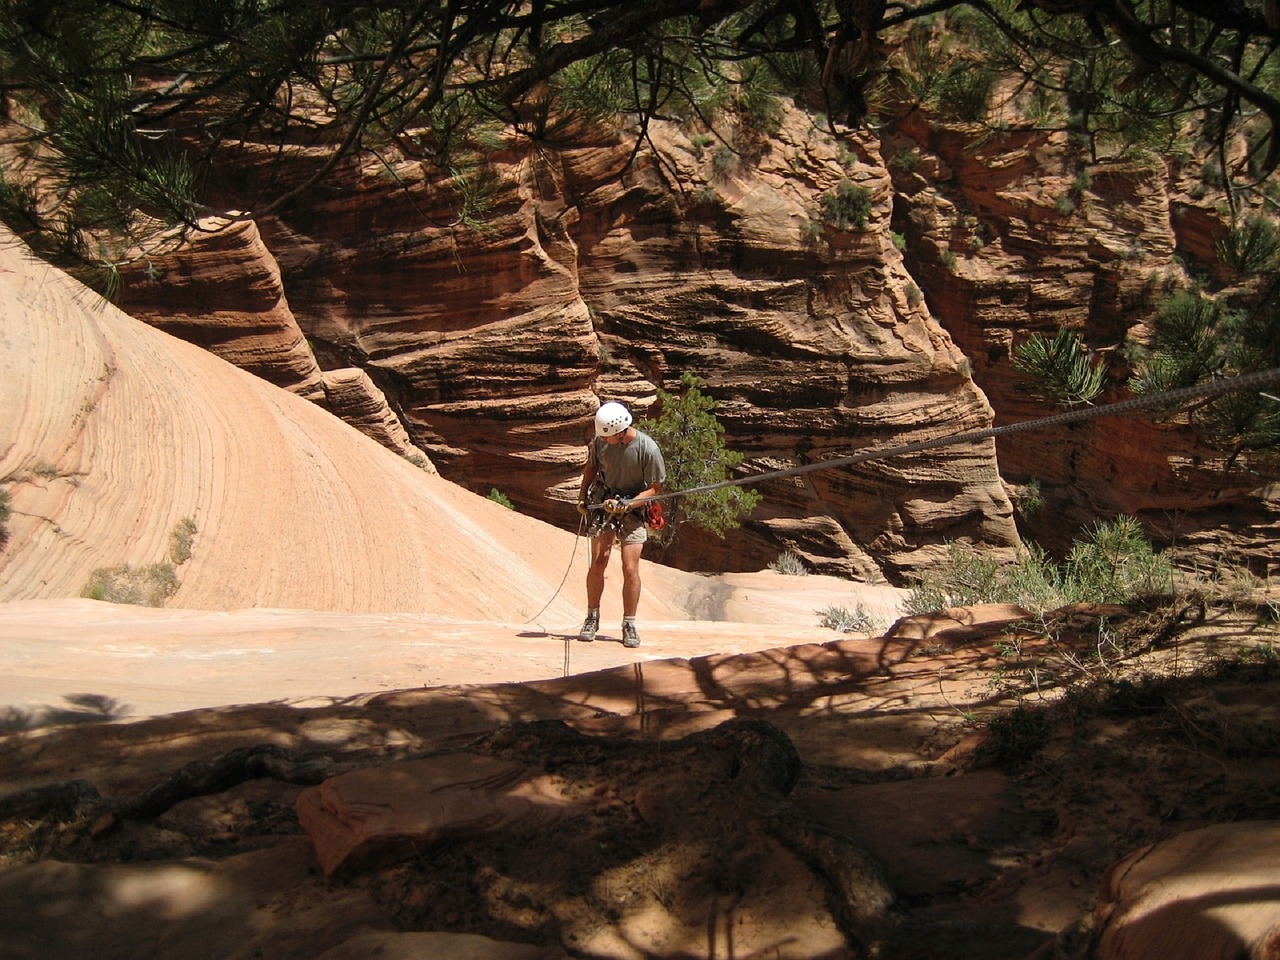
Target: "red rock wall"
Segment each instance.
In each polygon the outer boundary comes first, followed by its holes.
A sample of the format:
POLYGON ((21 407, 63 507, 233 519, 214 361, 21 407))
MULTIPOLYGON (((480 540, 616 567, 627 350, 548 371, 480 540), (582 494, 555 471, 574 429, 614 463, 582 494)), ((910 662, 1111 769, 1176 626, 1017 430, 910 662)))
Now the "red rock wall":
MULTIPOLYGON (((1112 352, 1151 305, 1151 272, 1174 265, 1173 203, 1159 169, 1098 165, 1083 182, 1063 142, 1025 133, 972 150, 973 132, 910 122, 882 143, 866 134, 837 141, 795 111, 773 137, 735 158, 659 124, 644 151, 609 137, 561 150, 515 142, 494 169, 500 186, 482 223, 465 221, 449 185, 427 181, 414 163, 350 173, 345 184, 316 194, 258 225, 281 289, 322 370, 361 367, 443 475, 483 494, 497 487, 523 511, 568 527, 591 413, 601 399, 621 399, 643 414, 660 388, 675 389, 684 370, 704 378, 731 447, 745 453, 750 474, 1038 417, 1054 412, 1018 393, 1009 362, 1012 345, 1031 331, 1080 330, 1093 346, 1112 352), (863 231, 815 225, 821 195, 846 179, 868 189, 872 212, 863 231)), ((954 447, 759 484, 764 501, 745 528, 720 541, 685 529, 667 561, 693 569, 756 570, 790 548, 824 571, 899 581, 940 555, 947 540, 968 539, 1003 557, 1020 543, 1006 484, 1040 483, 1048 508, 1022 517, 1028 535, 1052 547, 1065 545, 1090 521, 1129 511, 1156 523, 1173 511, 1184 542, 1216 524, 1217 495, 1230 486, 1232 503, 1257 514, 1245 536, 1257 548, 1276 505, 1218 479, 1215 465, 1177 428, 1105 420, 1056 431, 954 447)), ((189 285, 160 282, 132 286, 130 309, 146 318, 198 314, 204 307, 189 285)), ((220 296, 264 302, 253 267, 225 276, 220 296)), ((308 390, 318 374, 299 370, 293 389, 308 390)))
MULTIPOLYGON (((1204 202, 1194 202, 1172 185, 1170 173, 1160 163, 1085 163, 1060 140, 1042 135, 1015 134, 974 147, 974 130, 928 124, 920 116, 905 125, 886 147, 898 197, 894 225, 906 237, 907 267, 925 292, 928 305, 970 360, 974 379, 994 406, 999 427, 1053 415, 1062 410, 1026 396, 1011 360, 1015 346, 1034 332, 1053 334, 1062 326, 1076 331, 1108 364, 1113 388, 1098 403, 1128 398, 1127 348, 1142 336, 1142 322, 1156 304, 1164 278, 1183 276, 1183 259, 1198 273, 1213 273, 1214 242, 1224 226, 1204 202)), ((1157 542, 1191 552, 1248 561, 1257 574, 1280 568, 1276 545, 1280 522, 1275 466, 1245 458, 1230 465, 1222 452, 1209 449, 1186 427, 1140 414, 1010 434, 997 440, 1001 475, 1015 487, 1037 484, 1044 505, 1019 512, 1023 535, 1051 549, 1063 550, 1093 524, 1125 513, 1141 519, 1157 542)))

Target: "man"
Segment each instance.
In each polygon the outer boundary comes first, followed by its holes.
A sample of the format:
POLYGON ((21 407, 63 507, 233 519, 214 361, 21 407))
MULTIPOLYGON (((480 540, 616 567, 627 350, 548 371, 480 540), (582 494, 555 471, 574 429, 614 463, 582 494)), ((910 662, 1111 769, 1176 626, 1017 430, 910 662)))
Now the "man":
POLYGON ((582 473, 578 508, 597 531, 591 540, 591 557, 586 579, 588 610, 578 640, 593 641, 599 628, 599 609, 605 583, 605 576, 615 539, 621 542, 623 612, 622 637, 624 646, 635 649, 640 643, 634 622, 641 591, 640 558, 648 534, 644 515, 645 501, 661 494, 666 475, 664 456, 654 439, 632 426, 632 414, 620 403, 609 402, 601 405, 594 418, 595 432, 582 473))

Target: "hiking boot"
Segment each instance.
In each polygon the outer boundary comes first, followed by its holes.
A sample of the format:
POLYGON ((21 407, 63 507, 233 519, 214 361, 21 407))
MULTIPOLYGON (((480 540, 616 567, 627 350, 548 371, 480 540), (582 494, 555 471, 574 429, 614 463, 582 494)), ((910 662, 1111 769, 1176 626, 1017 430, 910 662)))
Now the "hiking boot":
POLYGON ((622 641, 624 646, 628 648, 636 648, 641 644, 634 623, 624 621, 622 628, 622 641))
POLYGON ((598 613, 589 613, 583 623, 578 639, 583 642, 590 642, 594 640, 599 628, 599 618, 598 613))

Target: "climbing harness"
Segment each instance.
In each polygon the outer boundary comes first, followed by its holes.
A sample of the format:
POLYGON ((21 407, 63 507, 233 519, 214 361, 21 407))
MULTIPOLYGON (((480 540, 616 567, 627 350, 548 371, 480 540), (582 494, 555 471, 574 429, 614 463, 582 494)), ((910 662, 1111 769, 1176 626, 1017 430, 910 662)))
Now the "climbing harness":
POLYGON ((625 502, 625 498, 620 494, 612 490, 605 484, 602 476, 598 475, 585 493, 584 501, 588 514, 586 521, 586 532, 588 537, 594 538, 607 529, 613 530, 616 534, 621 534, 625 510, 611 510, 608 505, 625 502))

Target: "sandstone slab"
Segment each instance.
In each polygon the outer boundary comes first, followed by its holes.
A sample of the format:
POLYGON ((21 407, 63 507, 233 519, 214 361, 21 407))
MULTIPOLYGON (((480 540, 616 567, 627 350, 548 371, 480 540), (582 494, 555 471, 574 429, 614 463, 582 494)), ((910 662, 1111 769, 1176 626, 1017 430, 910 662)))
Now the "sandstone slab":
POLYGON ((326 875, 332 876, 423 853, 453 840, 502 831, 517 822, 527 827, 547 826, 564 816, 574 805, 551 777, 529 774, 524 768, 503 760, 456 753, 392 766, 365 769, 332 779, 299 795, 297 805, 298 819, 315 845, 316 855, 326 875))
POLYGON ((1096 955, 1099 960, 1274 960, 1280 956, 1280 820, 1217 824, 1182 834, 1131 853, 1110 869, 1104 877, 1094 920, 1101 929, 1096 955))

